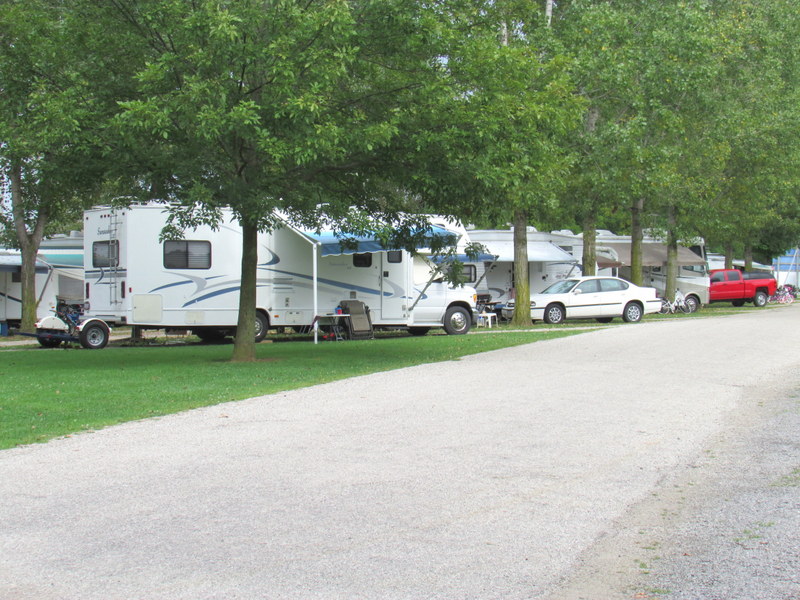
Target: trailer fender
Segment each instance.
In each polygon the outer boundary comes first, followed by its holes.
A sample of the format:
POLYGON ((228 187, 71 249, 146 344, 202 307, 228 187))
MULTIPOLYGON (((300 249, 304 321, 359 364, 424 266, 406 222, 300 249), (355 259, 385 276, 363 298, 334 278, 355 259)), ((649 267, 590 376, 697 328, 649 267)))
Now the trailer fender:
POLYGON ((106 322, 101 319, 97 318, 90 318, 80 322, 76 327, 76 331, 80 332, 91 324, 100 324, 106 327, 109 333, 113 330, 106 322))
POLYGON ((67 324, 59 318, 54 316, 46 316, 37 322, 35 326, 37 330, 60 331, 68 331, 67 324))

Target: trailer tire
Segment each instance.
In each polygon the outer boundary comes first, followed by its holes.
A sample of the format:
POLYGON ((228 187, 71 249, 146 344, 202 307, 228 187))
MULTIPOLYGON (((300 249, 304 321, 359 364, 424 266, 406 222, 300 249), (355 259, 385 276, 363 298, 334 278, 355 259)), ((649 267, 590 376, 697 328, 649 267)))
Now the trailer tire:
POLYGON ((605 324, 610 323, 613 321, 613 317, 600 317, 596 318, 597 322, 605 324))
POLYGON ((103 322, 93 322, 81 329, 79 336, 80 343, 83 348, 96 350, 103 349, 108 343, 110 335, 108 327, 103 322))
POLYGON ((258 311, 256 312, 255 333, 255 342, 258 343, 264 340, 268 332, 269 324, 268 319, 264 313, 258 311))
POLYGON ((742 299, 732 300, 732 305, 735 307, 740 307, 744 305, 745 301, 742 299))
POLYGON ((37 339, 40 345, 44 348, 56 348, 62 344, 62 340, 58 339, 38 337, 37 339))
POLYGON ((471 318, 468 310, 460 306, 452 306, 446 310, 444 321, 444 328, 447 334, 452 335, 460 335, 465 334, 469 331, 471 324, 471 318))
POLYGON ((428 327, 421 327, 418 326, 414 327, 409 327, 408 330, 409 334, 413 336, 424 336, 429 332, 430 328, 428 327))
POLYGON ((764 291, 760 290, 756 292, 756 293, 753 299, 753 304, 757 307, 762 307, 766 305, 768 300, 767 294, 764 291))

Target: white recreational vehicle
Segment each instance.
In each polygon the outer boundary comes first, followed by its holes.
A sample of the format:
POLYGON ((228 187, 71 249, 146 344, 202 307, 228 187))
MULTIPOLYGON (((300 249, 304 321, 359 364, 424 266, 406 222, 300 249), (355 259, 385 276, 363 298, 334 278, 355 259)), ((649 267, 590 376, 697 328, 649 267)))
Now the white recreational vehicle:
MULTIPOLYGON (((677 259, 678 270, 676 286, 683 294, 692 312, 709 303, 709 289, 710 283, 703 243, 699 243, 691 248, 679 245, 677 259)), ((643 285, 655 288, 661 297, 666 297, 667 247, 661 240, 646 236, 642 243, 642 253, 643 285)), ((598 267, 616 269, 619 277, 631 281, 631 236, 616 235, 606 230, 597 230, 597 244, 613 249, 617 255, 617 260, 605 260, 598 255, 598 267)))
MULTIPOLYGON (((490 258, 468 263, 468 268, 474 269, 475 288, 479 295, 490 296, 490 300, 496 311, 500 311, 503 305, 513 298, 514 287, 513 274, 514 253, 513 228, 502 230, 471 230, 467 232, 471 242, 481 244, 490 258)), ((558 246, 545 238, 533 228, 529 226, 527 247, 529 279, 531 293, 538 293, 554 282, 576 274, 579 269, 576 259, 558 246)))
MULTIPOLYGON (((110 325, 129 325, 143 328, 191 330, 203 339, 210 340, 234 333, 238 317, 241 258, 241 229, 228 211, 216 230, 204 225, 186 233, 180 241, 159 241, 167 216, 165 206, 150 204, 121 209, 99 208, 84 212, 86 311, 81 325, 83 346, 100 348, 106 345, 110 325)), ((356 247, 344 249, 334 234, 303 232, 286 225, 258 236, 257 318, 256 333, 259 342, 270 328, 308 328, 335 311, 342 301, 361 301, 369 308, 371 321, 375 327, 404 327, 414 334, 423 334, 433 327, 443 327, 450 334, 466 333, 474 322, 475 290, 469 287, 454 288, 435 278, 431 263, 421 256, 398 250, 385 251, 372 239, 358 239, 356 247)))
MULTIPOLYGON (((35 280, 37 304, 37 320, 51 314, 60 305, 80 306, 83 302, 83 240, 77 231, 70 235, 55 236, 42 241, 37 259, 35 280)), ((21 320, 21 253, 16 250, 2 250, 0 254, 0 324, 4 324, 4 328, 18 326, 21 320)))

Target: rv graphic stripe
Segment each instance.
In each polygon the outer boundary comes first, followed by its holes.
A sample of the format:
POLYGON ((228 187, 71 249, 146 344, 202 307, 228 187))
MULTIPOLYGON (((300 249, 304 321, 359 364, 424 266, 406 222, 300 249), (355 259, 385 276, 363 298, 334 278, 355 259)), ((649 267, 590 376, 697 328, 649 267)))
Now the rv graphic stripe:
MULTIPOLYGON (((374 295, 382 295, 387 297, 391 297, 393 293, 385 292, 381 294, 380 290, 361 286, 357 286, 339 281, 318 277, 317 279, 318 283, 349 290, 354 290, 362 293, 374 295)), ((274 269, 261 269, 267 271, 287 275, 310 281, 313 281, 313 276, 274 269)))

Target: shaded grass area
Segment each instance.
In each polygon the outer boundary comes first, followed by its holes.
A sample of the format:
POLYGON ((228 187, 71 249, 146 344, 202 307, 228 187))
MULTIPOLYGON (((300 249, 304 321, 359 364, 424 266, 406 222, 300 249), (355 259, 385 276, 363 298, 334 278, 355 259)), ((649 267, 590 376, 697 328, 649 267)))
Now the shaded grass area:
POLYGON ((370 373, 426 363, 451 360, 467 355, 574 334, 575 330, 533 331, 498 333, 492 335, 397 337, 367 341, 329 342, 316 345, 308 343, 270 343, 258 345, 256 363, 230 363, 231 345, 191 345, 159 347, 117 347, 99 351, 75 349, 29 349, 3 352, 0 361, 0 448, 45 441, 56 437, 144 418, 169 414, 193 408, 304 387, 370 373))

